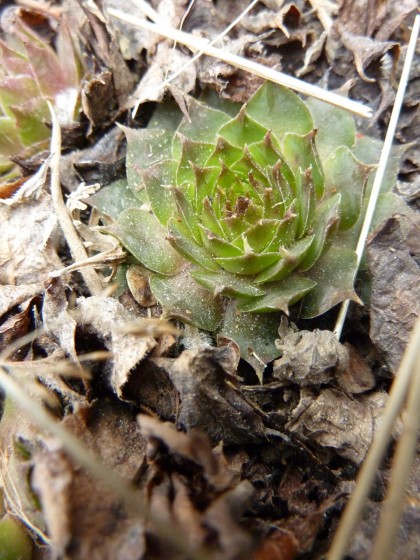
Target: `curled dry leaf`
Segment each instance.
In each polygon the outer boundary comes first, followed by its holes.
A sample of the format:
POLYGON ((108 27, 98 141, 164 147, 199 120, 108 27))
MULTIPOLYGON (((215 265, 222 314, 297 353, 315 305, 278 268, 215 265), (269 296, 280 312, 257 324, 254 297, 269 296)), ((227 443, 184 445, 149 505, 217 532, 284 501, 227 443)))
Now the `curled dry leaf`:
POLYGON ((65 288, 61 281, 57 279, 53 279, 47 287, 44 296, 42 314, 43 324, 48 334, 58 341, 65 354, 77 363, 77 357, 75 343, 76 322, 71 316, 68 311, 68 302, 65 292, 65 288))
MULTIPOLYGON (((420 313, 420 272, 414 257, 410 253, 401 228, 406 228, 408 222, 403 218, 394 217, 388 220, 373 234, 368 243, 367 250, 367 256, 369 269, 372 280, 372 288, 370 314, 370 336, 375 345, 382 351, 388 368, 391 372, 396 373, 403 353, 416 319, 420 313)), ((416 225, 412 230, 415 237, 419 238, 419 229, 416 225)))
POLYGON ((221 348, 196 348, 192 350, 185 350, 176 360, 162 359, 155 359, 156 363, 165 367, 171 380, 179 394, 181 402, 179 412, 179 423, 189 431, 197 429, 207 434, 214 443, 222 441, 227 445, 234 444, 255 442, 265 438, 265 432, 261 417, 257 410, 249 403, 235 386, 237 378, 231 373, 236 371, 232 367, 237 361, 236 352, 231 348, 226 346, 221 348))
POLYGON ((51 196, 42 190, 36 201, 32 198, 13 208, 6 206, 0 206, 0 237, 2 241, 0 248, 0 283, 7 285, 30 284, 42 282, 48 279, 49 271, 61 267, 61 262, 53 245, 51 238, 56 222, 56 217, 53 209, 51 196))
POLYGON ((43 293, 44 289, 43 284, 37 283, 33 284, 24 284, 19 286, 11 285, 0 285, 0 318, 14 307, 23 303, 27 300, 43 293))
POLYGON ((156 347, 157 341, 153 336, 141 334, 124 332, 124 327, 135 321, 136 317, 126 310, 121 303, 112 298, 98 296, 80 300, 74 313, 74 317, 79 327, 89 332, 94 332, 104 343, 108 350, 112 352, 113 358, 113 368, 110 380, 110 384, 117 395, 122 399, 125 384, 129 381, 131 372, 136 365, 156 347))
POLYGON ((31 318, 34 300, 31 298, 19 306, 20 310, 11 315, 7 320, 0 325, 0 351, 4 350, 11 342, 20 338, 28 334, 31 326, 31 318))
MULTIPOLYGON (((253 493, 252 485, 246 480, 236 483, 236 472, 231 469, 220 451, 212 450, 210 442, 206 436, 197 432, 186 434, 178 432, 172 424, 163 424, 155 419, 142 415, 138 418, 142 433, 148 441, 148 466, 145 473, 151 509, 158 518, 174 525, 187 544, 195 550, 200 548, 211 554, 211 558, 217 560, 230 560, 250 557, 253 546, 252 538, 238 523, 247 508, 253 493)), ((171 551, 160 549, 160 557, 173 558, 171 551)))
POLYGON ((349 361, 348 352, 331 331, 323 331, 316 329, 312 331, 301 331, 290 334, 278 341, 277 345, 283 356, 274 362, 273 376, 279 379, 286 384, 293 382, 302 387, 330 382, 335 376, 335 368, 344 369, 348 367, 349 361))
POLYGON ((389 41, 391 35, 408 15, 416 9, 416 0, 408 0, 396 3, 391 0, 387 0, 378 5, 367 5, 364 0, 353 1, 346 0, 341 3, 339 11, 327 40, 326 52, 330 63, 336 72, 342 75, 346 73, 351 62, 350 58, 342 53, 341 44, 352 55, 358 72, 362 79, 369 81, 375 81, 371 77, 366 75, 365 69, 371 62, 379 60, 384 54, 389 53, 392 62, 395 67, 399 54, 399 43, 389 41))
MULTIPOLYGON (((167 75, 174 74, 184 66, 188 61, 190 57, 186 55, 178 50, 174 50, 170 42, 165 42, 158 45, 152 61, 147 70, 127 104, 127 109, 134 106, 137 108, 142 104, 148 101, 162 101, 167 87, 163 85, 167 75)), ((196 78, 196 72, 194 64, 190 64, 185 70, 173 83, 185 94, 191 92, 195 86, 196 78)))
POLYGON ((379 415, 387 399, 386 393, 375 393, 359 399, 349 397, 344 393, 334 388, 323 389, 317 394, 309 389, 302 389, 300 402, 291 414, 291 419, 285 427, 304 441, 319 445, 324 448, 334 449, 340 456, 359 464, 363 461, 372 440, 375 428, 375 420, 379 415))

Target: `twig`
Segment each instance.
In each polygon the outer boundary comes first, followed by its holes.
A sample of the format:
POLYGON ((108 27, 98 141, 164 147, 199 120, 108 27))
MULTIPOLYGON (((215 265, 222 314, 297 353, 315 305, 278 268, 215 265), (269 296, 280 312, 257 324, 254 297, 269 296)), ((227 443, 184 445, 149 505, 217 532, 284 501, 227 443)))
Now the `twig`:
POLYGON ((345 554, 347 547, 363 508, 365 500, 368 495, 377 470, 386 451, 394 424, 403 404, 411 381, 415 363, 418 359, 418 350, 420 346, 420 317, 416 323, 390 392, 390 397, 385 409, 382 419, 366 458, 356 480, 356 486, 342 517, 331 547, 327 556, 327 560, 341 560, 345 554))
POLYGON ((372 117, 372 110, 359 103, 318 87, 282 73, 265 66, 215 47, 211 45, 206 41, 195 36, 178 30, 160 21, 158 25, 136 17, 126 14, 119 10, 108 8, 108 13, 112 16, 132 25, 152 32, 180 43, 195 51, 201 51, 208 55, 221 60, 236 67, 270 81, 288 87, 305 95, 313 97, 354 113, 360 116, 368 118, 372 117))
MULTIPOLYGON (((364 220, 356 249, 357 261, 357 269, 358 269, 364 252, 366 241, 368 235, 385 172, 387 163, 390 153, 407 84, 413 58, 415 52, 417 37, 419 33, 420 23, 420 17, 418 14, 415 19, 409 43, 407 49, 406 56, 392 112, 385 139, 369 200, 364 220)), ((340 339, 349 306, 350 300, 346 300, 341 305, 334 331, 337 338, 340 339)))
MULTIPOLYGON (((50 102, 47 102, 50 110, 52 121, 51 152, 51 160, 50 164, 51 174, 51 191, 54 207, 59 223, 69 247, 72 255, 75 261, 82 261, 87 260, 88 256, 84 246, 75 229, 71 218, 67 211, 63 198, 60 181, 61 136, 60 126, 54 110, 50 102)), ((99 295, 103 292, 99 277, 93 269, 86 269, 80 272, 86 284, 92 295, 99 295)))

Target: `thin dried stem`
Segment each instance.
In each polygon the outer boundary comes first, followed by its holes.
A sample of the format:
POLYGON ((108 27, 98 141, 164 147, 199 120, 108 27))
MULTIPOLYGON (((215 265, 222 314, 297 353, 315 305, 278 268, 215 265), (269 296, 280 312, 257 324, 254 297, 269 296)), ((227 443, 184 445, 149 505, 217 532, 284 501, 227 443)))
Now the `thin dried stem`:
MULTIPOLYGON (((363 255, 372 220, 375 210, 391 149, 402 105, 412 63, 415 51, 417 38, 419 33, 420 23, 420 16, 416 16, 406 54, 404 65, 395 100, 389 124, 375 177, 362 227, 356 249, 357 261, 357 269, 358 269, 363 255)), ((342 303, 335 327, 334 332, 339 340, 340 338, 350 302, 351 301, 347 300, 342 303)))
POLYGON ((204 40, 173 28, 160 20, 158 25, 126 14, 119 10, 108 8, 108 13, 112 16, 131 25, 147 30, 180 43, 195 51, 201 51, 206 54, 267 80, 290 88, 305 95, 313 97, 341 108, 363 117, 370 118, 373 110, 359 103, 318 87, 282 73, 265 66, 215 47, 204 40))
MULTIPOLYGON (((404 417, 404 428, 393 459, 391 479, 390 477, 379 526, 375 539, 371 560, 385 560, 391 557, 401 515, 405 500, 405 489, 416 452, 416 446, 420 423, 420 360, 417 360, 413 367, 407 405, 404 417)), ((420 339, 417 346, 420 347, 420 339)))
POLYGON ((331 547, 327 556, 327 560, 341 560, 345 554, 347 547, 359 518, 379 466, 385 454, 394 425, 402 407, 413 377, 414 366, 418 358, 418 350, 420 346, 420 319, 418 318, 390 392, 390 397, 385 409, 382 419, 366 458, 358 475, 355 489, 341 519, 331 547))
MULTIPOLYGON (((51 153, 51 160, 50 164, 51 174, 51 191, 54 207, 59 223, 69 247, 72 255, 75 261, 82 261, 87 260, 88 256, 84 246, 76 231, 71 218, 67 211, 63 198, 60 181, 61 136, 60 126, 54 110, 50 102, 48 102, 52 120, 51 153)), ((92 295, 101 295, 102 291, 102 287, 99 277, 93 269, 87 269, 80 272, 88 288, 92 295)))

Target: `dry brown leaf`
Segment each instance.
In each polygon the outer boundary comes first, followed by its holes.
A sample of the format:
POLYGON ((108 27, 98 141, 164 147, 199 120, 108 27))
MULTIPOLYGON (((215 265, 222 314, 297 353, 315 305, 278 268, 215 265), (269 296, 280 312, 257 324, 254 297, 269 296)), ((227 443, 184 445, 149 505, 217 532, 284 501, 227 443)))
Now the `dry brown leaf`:
MULTIPOLYGON (((420 272, 414 257, 410 253, 404 238, 401 228, 406 226, 404 217, 400 218, 396 217, 388 220, 375 232, 368 242, 367 251, 368 264, 372 281, 372 289, 370 313, 370 336, 375 345, 383 352, 387 367, 391 372, 396 373, 411 331, 417 318, 420 314, 420 272)), ((418 227, 414 229, 417 239, 419 235, 418 227)))
POLYGON ((219 348, 213 348, 209 347, 186 350, 175 360, 163 359, 155 359, 156 363, 167 370, 169 377, 180 395, 181 403, 179 413, 179 423, 189 431, 197 429, 207 434, 214 443, 222 441, 226 444, 233 444, 254 442, 266 438, 261 416, 258 412, 235 387, 236 357, 234 350, 226 346, 219 348))
POLYGON ((157 440, 165 445, 170 453, 180 455, 185 459, 192 461, 202 467, 204 476, 208 482, 215 490, 223 490, 232 485, 234 478, 234 474, 227 466, 222 453, 217 454, 213 452, 208 437, 199 432, 192 432, 187 435, 174 429, 174 425, 170 423, 163 423, 152 417, 144 415, 139 415, 138 420, 143 436, 150 441, 157 440))
MULTIPOLYGON (((327 55, 330 63, 340 75, 344 75, 348 72, 350 61, 346 53, 342 52, 341 44, 353 55, 358 74, 366 81, 376 81, 376 76, 366 76, 365 69, 370 63, 380 60, 384 55, 390 58, 391 64, 394 71, 399 58, 399 43, 389 41, 392 34, 401 24, 408 15, 416 9, 416 0, 405 0, 401 2, 395 2, 391 0, 385 0, 381 2, 370 2, 366 0, 342 0, 339 11, 327 40, 327 55)), ((385 97, 391 97, 386 88, 389 77, 379 75, 379 81, 382 88, 385 92, 385 97)), ((386 109, 385 102, 381 110, 386 109)), ((389 104, 389 100, 385 101, 389 104)))
POLYGON ((0 318, 14 307, 24 302, 29 299, 33 299, 34 297, 43 293, 44 289, 43 284, 38 283, 36 284, 26 284, 20 286, 8 285, 0 285, 0 318))
POLYGON ((391 56, 391 64, 395 67, 399 57, 400 51, 398 43, 394 42, 377 41, 370 38, 358 35, 353 35, 345 30, 341 30, 340 35, 342 43, 354 56, 354 62, 358 73, 363 80, 370 82, 375 82, 377 78, 368 76, 365 72, 366 67, 372 62, 381 58, 385 55, 391 56))
MULTIPOLYGON (((230 560, 250 557, 253 546, 253 539, 238 523, 248 506, 254 492, 252 485, 246 480, 237 483, 237 473, 231 469, 219 449, 211 451, 210 442, 205 435, 194 432, 186 434, 177 431, 172 423, 163 424, 156 419, 142 415, 138 419, 141 427, 141 431, 148 441, 148 466, 145 473, 151 510, 158 519, 172 525, 192 548, 196 550, 205 547, 215 560, 230 560)), ((153 543, 155 557, 176 558, 168 548, 162 549, 157 543, 153 543)), ((153 533, 153 526, 148 529, 153 533)))
POLYGON ((391 35, 404 20, 408 14, 416 10, 417 6, 416 0, 404 0, 397 2, 393 0, 383 0, 379 2, 371 2, 368 0, 341 0, 339 12, 336 20, 336 24, 341 27, 345 27, 348 32, 357 35, 362 35, 374 38, 379 41, 387 41, 391 35))
MULTIPOLYGON (((148 101, 162 101, 164 95, 167 87, 163 85, 166 76, 176 72, 184 66, 191 57, 178 50, 173 48, 171 42, 167 41, 162 41, 157 46, 156 51, 143 78, 140 81, 127 104, 127 108, 138 107, 142 104, 148 101)), ((195 65, 191 64, 183 71, 181 75, 172 82, 180 91, 186 94, 192 91, 195 86, 196 78, 196 72, 195 65)))
POLYGON ((155 337, 133 333, 127 333, 127 325, 135 321, 136 317, 129 312, 114 298, 98 296, 80 300, 74 313, 74 317, 78 325, 86 331, 94 332, 104 343, 113 356, 113 369, 110 380, 112 388, 119 397, 123 399, 124 389, 130 378, 133 368, 141 361, 155 348, 157 343, 155 337))
POLYGON ((31 481, 32 488, 40 499, 43 515, 49 534, 52 539, 54 552, 57 557, 66 555, 66 550, 71 540, 71 501, 74 475, 71 463, 67 456, 59 450, 37 454, 34 459, 35 465, 31 481))
POLYGON ((312 331, 301 331, 289 334, 276 343, 277 346, 282 353, 282 357, 274 362, 273 376, 279 379, 286 384, 293 382, 302 387, 312 385, 318 385, 327 383, 333 380, 336 375, 335 367, 339 370, 347 368, 349 363, 349 357, 346 348, 340 344, 334 334, 330 331, 316 329, 312 331))
POLYGON ((349 398, 345 393, 338 390, 328 388, 320 390, 319 395, 308 389, 303 389, 301 393, 301 399, 298 405, 291 413, 291 419, 286 426, 286 429, 304 441, 315 443, 323 447, 333 449, 340 455, 358 464, 362 462, 371 443, 374 432, 374 419, 381 413, 386 397, 386 393, 374 393, 362 399, 349 398))
POLYGON ((61 262, 54 248, 51 238, 56 222, 56 217, 54 212, 50 195, 43 191, 37 200, 26 201, 13 208, 0 205, 0 283, 13 285, 37 283, 48 280, 49 272, 61 266, 61 262))
POLYGON ((376 381, 371 369, 367 363, 363 358, 351 344, 345 343, 344 345, 348 352, 349 360, 348 367, 340 369, 337 376, 338 383, 342 389, 351 394, 357 394, 365 392, 374 388, 376 381))
POLYGON ((65 292, 65 288, 60 279, 52 279, 45 292, 42 310, 42 316, 43 324, 48 335, 56 339, 66 355, 78 363, 75 345, 76 322, 71 316, 68 311, 68 302, 65 292))
POLYGON ((31 314, 33 303, 33 298, 31 298, 19 305, 20 311, 13 314, 3 323, 0 326, 0 351, 4 350, 11 342, 20 338, 28 334, 31 326, 31 314))

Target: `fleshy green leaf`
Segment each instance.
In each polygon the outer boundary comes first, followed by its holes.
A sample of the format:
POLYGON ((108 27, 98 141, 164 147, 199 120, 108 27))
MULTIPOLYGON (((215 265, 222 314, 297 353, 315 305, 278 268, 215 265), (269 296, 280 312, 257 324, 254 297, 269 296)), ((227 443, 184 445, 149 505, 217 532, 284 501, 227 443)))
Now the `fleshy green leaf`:
POLYGON ((44 122, 47 106, 42 100, 36 98, 29 101, 24 105, 14 107, 10 107, 12 113, 14 114, 20 137, 23 145, 30 147, 37 143, 49 138, 50 133, 44 122))
POLYGON ((246 145, 261 141, 264 138, 268 131, 267 129, 251 118, 247 114, 244 106, 239 112, 237 116, 224 125, 219 131, 219 135, 229 143, 238 148, 242 148, 246 145))
POLYGON ((259 273, 264 269, 278 261, 279 257, 279 253, 262 253, 258 254, 250 252, 237 257, 223 258, 218 257, 214 259, 218 264, 226 270, 235 274, 242 274, 246 276, 251 276, 259 273))
POLYGON ((366 182, 371 171, 371 167, 360 162, 356 159, 348 148, 343 146, 336 149, 329 157, 324 166, 326 186, 326 191, 331 195, 338 193, 341 195, 339 208, 340 220, 339 228, 345 230, 354 226, 360 215, 366 182))
POLYGON ((0 521, 0 560, 31 560, 33 555, 33 550, 32 541, 28 533, 28 530, 12 516, 6 514, 0 521))
POLYGON ((266 364, 278 357, 280 353, 275 344, 275 341, 278 336, 278 330, 280 322, 280 313, 274 313, 269 315, 253 313, 254 314, 242 313, 236 309, 235 301, 231 301, 228 306, 224 316, 224 320, 219 333, 219 337, 227 338, 232 340, 238 345, 242 359, 249 363, 256 369, 260 382, 262 382, 263 371, 266 364))
POLYGON ((280 247, 279 250, 281 257, 277 262, 261 272, 255 279, 256 284, 260 284, 268 282, 281 280, 291 272, 297 268, 308 252, 313 242, 315 236, 311 235, 299 240, 289 247, 285 248, 280 247))
POLYGON ((254 252, 263 252, 271 242, 278 231, 279 225, 279 220, 269 219, 263 219, 258 222, 247 230, 245 234, 248 243, 254 252))
POLYGON ((158 104, 148 124, 148 129, 156 129, 174 133, 178 128, 183 117, 178 105, 174 102, 166 102, 163 104, 158 104))
POLYGON ((201 94, 199 100, 203 103, 213 108, 223 112, 233 117, 237 115, 241 107, 241 104, 222 97, 213 89, 205 89, 201 94))
POLYGON ((176 207, 175 200, 172 188, 176 183, 175 177, 176 169, 176 163, 172 160, 164 160, 149 167, 141 173, 148 200, 155 215, 162 224, 166 225, 168 221, 176 212, 176 207))
POLYGON ((324 191, 324 179, 322 167, 317 153, 315 147, 313 130, 305 136, 290 133, 285 135, 284 141, 282 147, 282 153, 296 176, 301 170, 305 172, 310 169, 313 183, 318 200, 322 198, 324 191))
POLYGON ((178 272, 182 263, 180 255, 174 250, 166 239, 167 231, 160 223, 155 216, 142 210, 134 209, 128 209, 119 216, 118 220, 105 228, 104 231, 116 237, 129 252, 133 255, 145 266, 151 270, 161 274, 172 275, 178 272))
POLYGON ((148 129, 133 129, 119 125, 126 137, 127 141, 127 151, 126 164, 128 184, 134 193, 143 187, 143 182, 141 172, 149 167, 166 159, 170 159, 172 136, 167 132, 162 130, 148 129))
MULTIPOLYGON (((177 132, 194 141, 215 144, 218 132, 223 125, 230 120, 230 116, 223 112, 209 107, 192 98, 188 98, 188 111, 190 120, 183 119, 179 127, 177 132)), ((179 138, 175 135, 172 147, 172 155, 174 159, 179 159, 181 152, 181 144, 179 138)))
POLYGON ((249 116, 272 132, 278 141, 281 142, 285 134, 292 131, 297 134, 304 135, 310 132, 313 128, 313 121, 310 112, 302 100, 294 93, 290 90, 282 86, 266 81, 252 97, 246 106, 246 110, 249 116))
POLYGON ((102 188, 96 193, 90 197, 88 201, 90 205, 96 208, 100 211, 116 219, 121 213, 130 208, 141 208, 142 202, 136 197, 134 195, 129 187, 126 179, 120 179, 102 188))
POLYGON ((209 201, 208 197, 212 196, 215 189, 216 181, 221 170, 217 167, 204 167, 204 168, 193 166, 195 177, 196 190, 195 195, 195 207, 197 208, 197 212, 204 212, 205 200, 209 201))
POLYGON ((205 248, 194 242, 191 238, 190 233, 182 223, 175 219, 171 219, 168 223, 168 232, 169 234, 167 238, 169 242, 177 251, 179 253, 191 262, 211 271, 217 271, 219 268, 205 248))
MULTIPOLYGON (((14 120, 8 117, 4 117, 0 116, 0 154, 3 156, 7 156, 16 155, 22 148, 22 144, 16 129, 16 124, 14 120)), ((10 162, 10 167, 12 164, 10 162)))
POLYGON ((316 205, 316 198, 310 170, 305 172, 300 168, 296 174, 296 202, 298 219, 296 237, 299 238, 303 236, 311 227, 314 221, 316 205))
POLYGON ((284 160, 279 150, 275 145, 272 133, 268 132, 262 141, 251 144, 248 147, 249 151, 256 162, 257 160, 261 166, 273 166, 279 162, 279 160, 284 160))
POLYGON ((299 267, 300 270, 305 271, 309 269, 319 257, 326 248, 328 236, 332 234, 336 228, 339 222, 339 211, 340 195, 338 194, 333 197, 323 202, 318 208, 313 229, 314 231, 314 239, 299 267))
POLYGON ((266 291, 260 287, 256 286, 252 279, 248 279, 240 276, 227 273, 221 270, 221 271, 215 273, 199 269, 191 270, 191 275, 199 284, 216 294, 231 296, 250 296, 254 297, 263 295, 266 291))
MULTIPOLYGON (((35 81, 32 76, 24 75, 21 75, 4 76, 0 81, 0 101, 4 114, 10 117, 14 116, 11 106, 15 106, 23 105, 31 99, 39 99, 39 90, 35 81)), ((45 116, 49 117, 48 107, 43 99, 45 107, 45 116)))
POLYGON ((309 98, 306 103, 312 115, 317 133, 315 139, 316 146, 320 157, 324 162, 334 150, 341 146, 353 147, 355 140, 355 128, 354 121, 350 113, 348 112, 313 98, 309 98))
POLYGON ((178 210, 178 219, 180 219, 185 227, 189 232, 189 237, 201 246, 201 231, 198 222, 198 216, 194 207, 193 206, 194 199, 188 196, 188 191, 186 192, 181 188, 174 188, 173 192, 178 210))
MULTIPOLYGON (((380 140, 358 134, 355 146, 352 150, 355 157, 362 162, 376 167, 379 162, 383 144, 380 140)), ((401 160, 403 153, 407 150, 408 144, 401 146, 393 146, 389 158, 388 158, 385 172, 381 187, 381 193, 390 192, 394 188, 401 160)), ((366 194, 369 194, 374 178, 375 173, 372 172, 366 188, 366 194)))
POLYGON ((206 166, 220 165, 221 161, 225 166, 229 167, 232 165, 242 157, 242 150, 236 147, 231 144, 225 139, 219 136, 213 151, 206 163, 206 166))
POLYGON ((356 271, 356 253, 352 250, 348 250, 338 247, 331 247, 328 252, 323 255, 309 271, 307 277, 314 281, 314 289, 304 298, 301 314, 303 318, 309 319, 321 315, 339 303, 347 299, 350 299, 360 304, 362 303, 354 290, 354 282, 356 271))
POLYGON ((218 236, 212 232, 201 226, 201 230, 203 243, 213 257, 217 257, 228 258, 240 256, 244 253, 241 249, 222 238, 218 236))
POLYGON ((178 137, 181 143, 181 154, 178 165, 176 178, 178 186, 179 185, 185 182, 194 183, 195 175, 193 165, 203 167, 206 163, 213 150, 213 144, 192 141, 186 137, 178 133, 178 137))
POLYGON ((289 306, 300 300, 316 286, 316 282, 312 279, 294 274, 296 275, 290 275, 282 280, 264 286, 267 290, 265 295, 258 298, 238 300, 238 308, 245 312, 263 312, 282 311, 288 315, 289 306))
POLYGON ((166 314, 180 320, 194 325, 204 330, 211 331, 215 331, 222 320, 223 306, 222 298, 213 296, 212 293, 197 284, 191 276, 188 269, 185 269, 175 276, 167 277, 156 275, 151 275, 150 282, 151 290, 164 309, 166 314))

